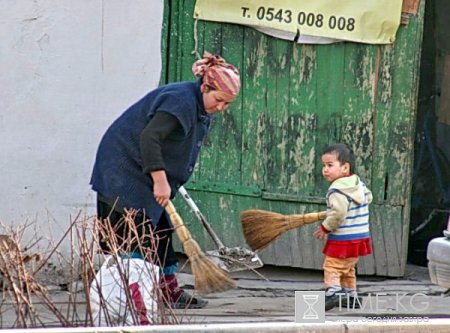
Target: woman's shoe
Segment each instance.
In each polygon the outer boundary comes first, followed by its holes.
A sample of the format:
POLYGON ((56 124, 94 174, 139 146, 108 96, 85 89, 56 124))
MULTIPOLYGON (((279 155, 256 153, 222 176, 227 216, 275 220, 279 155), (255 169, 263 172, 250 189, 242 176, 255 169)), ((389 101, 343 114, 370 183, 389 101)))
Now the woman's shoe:
POLYGON ((191 295, 187 292, 183 290, 183 291, 179 297, 176 301, 172 301, 167 304, 166 302, 166 305, 171 308, 176 309, 200 309, 205 307, 208 303, 209 302, 197 296, 193 296, 191 295))

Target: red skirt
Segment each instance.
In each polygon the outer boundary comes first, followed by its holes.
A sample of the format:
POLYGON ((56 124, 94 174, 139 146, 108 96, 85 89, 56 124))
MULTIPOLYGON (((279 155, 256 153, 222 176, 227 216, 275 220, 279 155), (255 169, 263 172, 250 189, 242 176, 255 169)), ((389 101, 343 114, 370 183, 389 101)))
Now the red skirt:
POLYGON ((365 239, 355 240, 342 241, 332 240, 327 240, 327 241, 322 252, 326 255, 331 257, 340 258, 345 258, 365 256, 372 253, 371 238, 363 238, 365 239))

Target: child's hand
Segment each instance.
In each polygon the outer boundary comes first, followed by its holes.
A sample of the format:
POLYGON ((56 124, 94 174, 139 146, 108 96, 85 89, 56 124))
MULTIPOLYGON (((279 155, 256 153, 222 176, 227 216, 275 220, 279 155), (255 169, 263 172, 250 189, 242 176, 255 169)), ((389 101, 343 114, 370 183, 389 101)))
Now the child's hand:
POLYGON ((320 225, 319 225, 315 232, 313 234, 314 237, 320 240, 323 239, 327 237, 327 233, 323 231, 320 225))

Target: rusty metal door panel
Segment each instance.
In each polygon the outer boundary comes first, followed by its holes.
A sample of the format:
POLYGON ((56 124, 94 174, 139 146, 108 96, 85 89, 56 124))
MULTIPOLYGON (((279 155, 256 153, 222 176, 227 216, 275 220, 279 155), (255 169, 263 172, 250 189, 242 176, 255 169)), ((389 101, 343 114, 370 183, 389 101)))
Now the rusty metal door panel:
MULTIPOLYGON (((261 208, 289 214, 325 209, 324 196, 328 186, 321 176, 320 152, 330 143, 345 142, 351 145, 356 154, 356 171, 375 194, 371 210, 371 229, 373 237, 374 255, 362 259, 358 266, 358 273, 397 276, 404 274, 407 251, 414 129, 424 4, 422 0, 417 16, 410 16, 408 25, 400 26, 395 45, 370 45, 354 43, 339 43, 327 45, 301 45, 267 36, 251 28, 238 25, 199 21, 196 25, 192 17, 195 1, 166 1, 165 22, 163 34, 163 67, 162 83, 184 80, 194 80, 190 67, 196 59, 194 49, 200 54, 205 50, 220 54, 240 69, 242 84, 241 94, 226 113, 218 115, 200 156, 193 178, 186 186, 214 227, 228 245, 240 245, 244 243, 239 221, 239 211, 250 208, 261 208)), ((322 244, 311 237, 315 225, 287 233, 262 252, 261 256, 267 264, 321 269, 323 257, 321 252, 322 244)), ((176 200, 182 213, 196 238, 205 249, 214 246, 182 201, 176 200)))

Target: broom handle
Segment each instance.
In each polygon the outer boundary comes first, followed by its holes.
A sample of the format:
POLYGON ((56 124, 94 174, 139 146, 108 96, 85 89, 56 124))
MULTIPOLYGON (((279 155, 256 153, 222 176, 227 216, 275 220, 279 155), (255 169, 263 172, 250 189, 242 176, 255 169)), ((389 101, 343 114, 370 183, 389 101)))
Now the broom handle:
POLYGON ((320 220, 324 220, 326 218, 327 212, 325 211, 318 211, 320 212, 316 212, 301 214, 297 214, 287 215, 288 219, 293 220, 291 221, 297 220, 301 220, 305 224, 310 224, 315 223, 320 220))
POLYGON ((186 242, 188 240, 192 239, 192 237, 189 231, 185 225, 179 214, 177 212, 173 204, 169 199, 169 202, 165 208, 166 212, 170 215, 170 218, 175 228, 174 229, 176 233, 182 244, 186 242))
POLYGON ((205 217, 200 211, 198 207, 190 196, 187 192, 183 185, 179 187, 179 192, 183 198, 189 206, 194 213, 197 218, 202 224, 218 248, 219 249, 221 249, 225 247, 224 245, 212 228, 211 226, 205 217))

